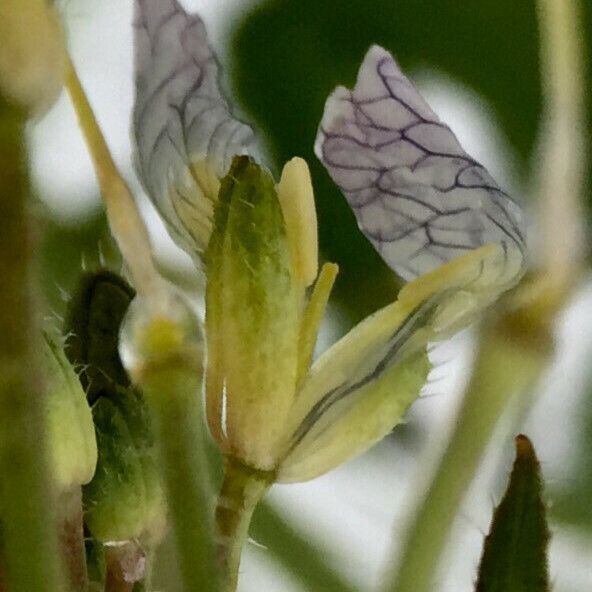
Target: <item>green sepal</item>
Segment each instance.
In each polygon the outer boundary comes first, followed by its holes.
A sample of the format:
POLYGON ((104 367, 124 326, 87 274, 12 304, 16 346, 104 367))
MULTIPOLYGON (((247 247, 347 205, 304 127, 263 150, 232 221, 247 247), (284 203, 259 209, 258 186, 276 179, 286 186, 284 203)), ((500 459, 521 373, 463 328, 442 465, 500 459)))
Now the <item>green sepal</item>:
POLYGON ((480 566, 476 592, 546 592, 550 591, 548 571, 547 550, 549 539, 545 506, 542 498, 543 488, 540 471, 540 466, 532 444, 526 436, 520 434, 516 439, 516 457, 506 492, 500 504, 495 510, 490 531, 485 540, 480 566))
POLYGON ((107 270, 101 270, 82 274, 68 304, 64 330, 66 338, 66 354, 73 366, 79 370, 79 377, 91 405, 100 397, 114 392, 116 385, 127 387, 130 382, 119 357, 118 349, 119 329, 123 318, 131 301, 135 295, 133 288, 118 275, 107 270))
POLYGON ((97 460, 97 448, 91 412, 84 393, 77 376, 65 356, 60 346, 53 342, 49 336, 45 333, 43 353, 47 386, 44 400, 49 452, 52 465, 52 473, 59 489, 65 490, 88 482, 93 477, 97 460))
POLYGON ((93 413, 99 454, 96 472, 92 481, 82 489, 86 523, 94 537, 104 542, 137 539, 148 542, 158 541, 164 533, 166 518, 166 508, 156 464, 153 437, 146 406, 140 395, 132 389, 120 389, 116 400, 102 396, 93 407, 93 413))
POLYGON ((225 451, 240 458, 249 465, 262 470, 272 469, 275 461, 275 447, 280 437, 283 424, 294 395, 296 376, 299 327, 299 288, 294 281, 290 250, 281 208, 273 179, 269 173, 247 157, 236 157, 227 176, 223 179, 215 214, 214 228, 207 251, 206 332, 208 343, 207 389, 209 422, 212 432, 225 451), (222 426, 222 397, 226 397, 225 430, 222 426))

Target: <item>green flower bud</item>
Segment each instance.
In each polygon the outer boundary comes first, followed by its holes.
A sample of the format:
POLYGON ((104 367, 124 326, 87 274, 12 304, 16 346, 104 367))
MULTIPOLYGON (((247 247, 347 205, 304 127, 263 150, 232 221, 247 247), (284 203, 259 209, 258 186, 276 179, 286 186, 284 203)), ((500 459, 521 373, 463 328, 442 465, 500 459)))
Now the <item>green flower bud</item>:
POLYGON ((68 307, 66 323, 66 352, 72 364, 80 370, 80 381, 87 392, 87 399, 91 403, 98 450, 97 468, 92 480, 83 490, 85 521, 93 536, 102 541, 120 541, 135 538, 150 542, 159 539, 165 530, 166 510, 155 462, 155 447, 149 414, 142 396, 130 386, 130 381, 123 367, 118 351, 120 326, 136 292, 120 277, 106 269, 83 274, 68 307))
POLYGON ((165 531, 166 509, 155 460, 154 444, 149 416, 144 402, 139 394, 132 389, 119 389, 117 398, 111 399, 103 397, 94 405, 93 412, 99 455, 95 476, 83 490, 86 523, 94 537, 105 542, 138 539, 149 542, 159 540, 165 531))

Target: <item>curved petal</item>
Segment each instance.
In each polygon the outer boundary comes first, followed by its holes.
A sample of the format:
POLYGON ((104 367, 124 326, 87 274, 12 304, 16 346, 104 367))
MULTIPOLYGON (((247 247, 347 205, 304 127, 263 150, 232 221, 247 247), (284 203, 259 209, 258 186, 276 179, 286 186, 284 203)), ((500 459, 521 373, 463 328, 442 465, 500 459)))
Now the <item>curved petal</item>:
POLYGON ((391 55, 381 47, 373 46, 368 52, 360 68, 354 90, 338 87, 328 99, 315 143, 315 152, 345 196, 354 211, 361 229, 390 267, 406 280, 420 276, 469 251, 489 243, 500 243, 522 265, 525 249, 521 209, 496 183, 482 165, 466 153, 449 127, 441 121, 402 72, 391 55))
POLYGON ((430 366, 425 350, 417 353, 403 363, 390 366, 381 378, 364 384, 351 393, 347 406, 340 408, 336 407, 327 412, 322 422, 318 422, 305 439, 288 456, 280 466, 277 479, 280 482, 298 482, 312 479, 323 474, 367 450, 385 436, 398 424, 410 405, 417 399, 426 381, 430 366))
POLYGON ((466 254, 408 284, 400 293, 396 302, 382 309, 358 325, 317 360, 300 390, 288 418, 282 463, 278 470, 278 481, 295 481, 313 478, 364 451, 390 431, 420 392, 428 371, 425 349, 427 343, 441 339, 469 323, 482 309, 490 304, 515 281, 515 275, 508 268, 505 250, 498 244, 491 244, 466 254))
POLYGON ((204 24, 198 16, 187 14, 176 0, 135 0, 135 78, 136 98, 133 116, 133 133, 136 167, 147 192, 177 243, 192 255, 200 255, 207 245, 211 231, 214 204, 217 199, 220 178, 224 176, 234 155, 244 153, 253 139, 252 128, 234 117, 219 85, 219 65, 208 41, 204 24))

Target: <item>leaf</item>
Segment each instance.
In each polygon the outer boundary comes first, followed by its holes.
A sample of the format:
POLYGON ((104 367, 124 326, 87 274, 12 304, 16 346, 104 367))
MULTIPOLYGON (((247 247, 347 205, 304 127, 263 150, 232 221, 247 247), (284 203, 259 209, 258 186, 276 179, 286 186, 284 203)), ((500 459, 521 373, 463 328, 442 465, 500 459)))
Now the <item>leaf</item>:
POLYGON ((495 511, 489 535, 486 537, 480 565, 476 592, 546 592, 550 591, 548 574, 547 551, 549 536, 544 503, 542 499, 543 487, 538 460, 530 440, 524 434, 516 437, 516 457, 507 490, 501 502, 495 511))

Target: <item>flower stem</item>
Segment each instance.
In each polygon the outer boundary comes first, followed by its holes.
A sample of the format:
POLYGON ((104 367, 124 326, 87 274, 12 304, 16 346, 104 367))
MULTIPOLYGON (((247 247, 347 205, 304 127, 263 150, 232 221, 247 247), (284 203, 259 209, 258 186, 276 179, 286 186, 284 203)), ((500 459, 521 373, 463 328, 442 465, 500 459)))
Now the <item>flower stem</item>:
POLYGON ((215 516, 218 545, 218 556, 223 575, 222 592, 233 592, 237 589, 240 561, 243 547, 248 535, 249 527, 253 513, 257 505, 274 481, 274 473, 259 471, 246 466, 231 457, 225 457, 224 477, 218 499, 215 516))
POLYGON ((216 566, 207 461, 203 443, 203 421, 199 411, 199 395, 201 384, 201 375, 194 367, 169 364, 156 368, 147 368, 140 383, 152 412, 155 423, 162 478, 166 491, 177 555, 186 592, 218 592, 218 576, 216 566))
POLYGON ((43 389, 37 356, 40 345, 35 346, 35 339, 41 337, 35 312, 31 276, 34 265, 31 232, 27 210, 28 185, 26 174, 24 138, 25 114, 4 100, 0 92, 0 218, 2 225, 0 236, 0 275, 2 282, 0 293, 0 450, 0 498, 7 587, 12 592, 54 592, 62 589, 53 492, 49 471, 42 400, 43 389))
POLYGON ((160 280, 152 258, 152 252, 148 233, 132 195, 114 162, 104 137, 72 62, 68 58, 65 85, 68 91, 92 160, 106 210, 110 227, 133 278, 136 290, 140 293, 148 293, 157 289, 160 280))
POLYGON ((428 592, 433 589, 435 574, 458 509, 473 478, 487 446, 502 415, 510 409, 514 418, 523 410, 528 397, 524 398, 539 377, 552 351, 552 339, 546 319, 537 320, 530 317, 531 310, 527 307, 514 314, 509 314, 488 325, 482 334, 474 370, 458 415, 454 431, 432 481, 412 524, 403 548, 398 574, 394 574, 385 590, 395 592, 428 592))
POLYGON ((540 57, 544 103, 542 131, 544 140, 538 158, 538 201, 541 205, 541 226, 543 239, 540 243, 540 263, 550 279, 559 285, 576 283, 585 262, 586 254, 584 202, 587 158, 587 144, 586 99, 584 59, 586 55, 582 42, 584 36, 582 14, 584 3, 576 0, 537 0, 540 41, 540 57))

